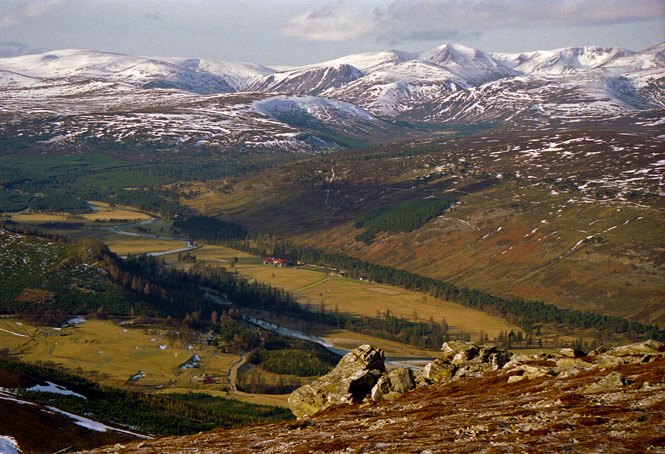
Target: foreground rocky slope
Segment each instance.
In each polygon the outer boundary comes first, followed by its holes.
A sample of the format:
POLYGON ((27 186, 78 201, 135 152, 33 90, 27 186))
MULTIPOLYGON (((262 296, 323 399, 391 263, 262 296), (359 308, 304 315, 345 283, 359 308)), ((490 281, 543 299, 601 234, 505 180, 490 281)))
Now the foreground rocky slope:
MULTIPOLYGON (((311 419, 231 430, 218 430, 194 436, 153 440, 127 445, 116 445, 91 452, 124 452, 141 453, 174 452, 197 453, 228 452, 248 453, 259 452, 285 453, 334 452, 394 453, 473 452, 558 452, 569 450, 580 452, 665 452, 665 344, 649 341, 644 343, 610 349, 601 349, 587 354, 569 349, 550 355, 514 355, 500 367, 479 353, 487 347, 458 343, 444 344, 444 354, 438 364, 455 366, 455 372, 441 384, 426 385, 421 372, 418 388, 394 400, 373 402, 368 395, 360 405, 343 404, 328 409, 311 419)), ((342 360, 343 365, 367 363, 356 370, 381 371, 377 362, 382 353, 364 345, 342 360)), ((338 370, 332 372, 333 376, 341 376, 338 370)), ((350 401, 359 400, 356 394, 350 401)))

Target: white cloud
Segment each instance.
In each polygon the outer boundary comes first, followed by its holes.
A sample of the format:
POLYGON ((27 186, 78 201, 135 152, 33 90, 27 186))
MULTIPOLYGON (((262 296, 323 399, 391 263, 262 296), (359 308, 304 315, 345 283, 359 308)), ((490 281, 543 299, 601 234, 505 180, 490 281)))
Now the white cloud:
POLYGON ((376 25, 373 21, 373 16, 362 9, 352 8, 338 8, 324 7, 324 8, 308 11, 295 16, 289 22, 282 30, 284 35, 299 37, 314 41, 342 41, 358 37, 371 32, 376 29, 376 25))
POLYGON ((64 0, 35 0, 16 10, 10 12, 0 17, 0 27, 12 27, 21 23, 25 20, 43 15, 49 12, 64 3, 64 0))
POLYGON ((283 34, 313 41, 342 41, 363 36, 370 36, 379 41, 420 41, 450 39, 494 29, 525 29, 546 26, 583 26, 624 23, 665 17, 665 3, 661 0, 394 0, 385 7, 347 7, 339 4, 305 12, 293 17, 283 30, 283 34))

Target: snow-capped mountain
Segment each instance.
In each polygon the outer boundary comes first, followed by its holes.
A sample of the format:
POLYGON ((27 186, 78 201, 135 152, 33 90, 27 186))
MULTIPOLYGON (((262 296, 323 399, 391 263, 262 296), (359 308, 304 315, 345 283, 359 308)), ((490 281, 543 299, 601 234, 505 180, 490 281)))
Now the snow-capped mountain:
POLYGON ((600 67, 611 62, 612 60, 632 54, 633 52, 619 48, 581 47, 572 47, 559 49, 512 54, 498 53, 492 54, 493 58, 508 67, 521 74, 542 75, 556 75, 569 74, 600 67))
POLYGON ((4 59, 0 59, 0 69, 12 71, 25 76, 42 79, 46 84, 58 79, 64 79, 69 82, 92 80, 123 83, 142 88, 174 88, 201 94, 228 92, 234 91, 223 77, 206 72, 193 71, 192 69, 152 58, 137 57, 120 54, 75 50, 61 50, 40 54, 28 55, 4 59))
POLYGON ((248 91, 248 87, 263 77, 276 71, 275 70, 259 64, 246 62, 230 62, 218 60, 183 58, 165 58, 164 61, 204 74, 211 74, 221 77, 236 91, 248 91))
POLYGON ((340 64, 336 66, 320 66, 299 68, 282 72, 273 73, 262 78, 249 86, 248 89, 254 91, 263 91, 284 92, 315 95, 331 88, 336 88, 347 84, 363 76, 362 72, 353 66, 346 64, 340 64))
POLYGON ((376 114, 389 117, 448 93, 490 81, 518 74, 481 51, 460 45, 444 45, 435 49, 418 54, 392 50, 351 55, 322 63, 275 73, 268 76, 260 83, 254 85, 252 89, 283 91, 304 94, 320 94, 358 104, 376 114))
POLYGON ((506 77, 518 75, 519 72, 511 70, 502 63, 482 51, 465 46, 446 44, 435 49, 421 53, 418 57, 423 60, 428 61, 443 67, 459 76, 472 85, 476 85, 506 77))
POLYGON ((437 65, 420 60, 412 60, 393 65, 370 73, 348 84, 322 92, 323 96, 331 97, 357 104, 377 115, 389 117, 435 98, 444 94, 468 87, 468 83, 457 75, 437 65))
MULTIPOLYGON (((422 125, 504 124, 515 127, 553 127, 582 122, 601 122, 623 118, 634 120, 634 113, 649 111, 650 118, 665 118, 665 42, 638 53, 616 48, 581 47, 511 54, 487 53, 464 46, 447 44, 418 54, 393 50, 356 54, 300 67, 272 68, 252 63, 183 58, 157 58, 78 50, 64 50, 0 59, 0 135, 37 134, 32 122, 40 121, 39 134, 61 142, 91 138, 116 141, 145 140, 181 145, 321 151, 336 147, 347 139, 380 141, 427 134, 422 125)), ((646 123, 660 124, 657 119, 646 123)))
POLYGON ((393 50, 387 50, 389 51, 369 52, 350 55, 321 63, 311 66, 336 66, 341 64, 345 64, 356 68, 365 74, 395 66, 405 62, 413 60, 417 58, 417 54, 393 50))

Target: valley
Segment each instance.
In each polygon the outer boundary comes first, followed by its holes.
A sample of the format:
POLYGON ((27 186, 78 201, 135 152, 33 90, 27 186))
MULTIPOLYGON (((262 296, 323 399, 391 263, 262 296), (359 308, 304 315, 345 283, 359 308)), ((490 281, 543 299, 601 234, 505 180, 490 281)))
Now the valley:
MULTIPOLYGON (((601 346, 665 338, 665 150, 664 43, 636 52, 615 48, 584 47, 506 54, 447 44, 423 52, 385 51, 362 53, 294 68, 200 59, 147 57, 69 49, 0 59, 0 411, 17 411, 56 439, 58 448, 88 449, 144 437, 194 434, 217 427, 229 428, 294 419, 287 400, 291 392, 330 372, 345 353, 365 343, 383 350, 388 370, 418 370, 439 357, 443 342, 492 343, 519 356, 535 353, 546 364, 568 347, 588 352, 601 346)), ((35 452, 54 452, 47 442, 14 424, 10 430, 0 425, 0 433, 35 452)), ((515 392, 493 375, 491 385, 500 391, 515 392)), ((437 390, 420 390, 420 395, 442 399, 437 390)), ((452 386, 474 406, 480 403, 452 386)))

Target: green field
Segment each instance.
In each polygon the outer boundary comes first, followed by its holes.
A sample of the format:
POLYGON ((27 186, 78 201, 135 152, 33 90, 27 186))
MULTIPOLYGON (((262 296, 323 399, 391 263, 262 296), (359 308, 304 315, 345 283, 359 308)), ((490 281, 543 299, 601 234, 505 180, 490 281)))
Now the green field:
MULTIPOLYGON (((230 268, 236 257, 239 261, 233 267, 243 276, 287 290, 297 296, 300 302, 311 305, 314 310, 339 311, 359 316, 380 317, 388 310, 392 314, 414 321, 432 321, 439 323, 445 318, 452 332, 466 332, 477 338, 482 331, 493 338, 501 332, 518 331, 517 327, 500 318, 450 302, 440 300, 431 296, 394 287, 350 279, 320 271, 296 267, 277 267, 263 264, 262 259, 234 249, 216 245, 207 245, 191 253, 197 256, 197 261, 230 268)), ((166 262, 185 267, 173 257, 168 257, 166 262)))
POLYGON ((198 333, 155 327, 133 327, 129 325, 119 325, 111 321, 89 319, 80 325, 60 329, 34 326, 14 318, 0 318, 0 344, 21 360, 34 363, 51 362, 68 370, 94 377, 95 381, 114 386, 130 385, 138 388, 167 390, 171 388, 181 389, 226 391, 228 387, 228 374, 232 365, 240 359, 239 355, 222 353, 213 347, 197 342, 198 333), (204 373, 217 377, 219 383, 205 385, 191 382, 192 377, 204 373), (182 369, 181 366, 195 354, 201 358, 200 367, 182 369), (129 381, 141 369, 146 376, 134 381, 129 381))

